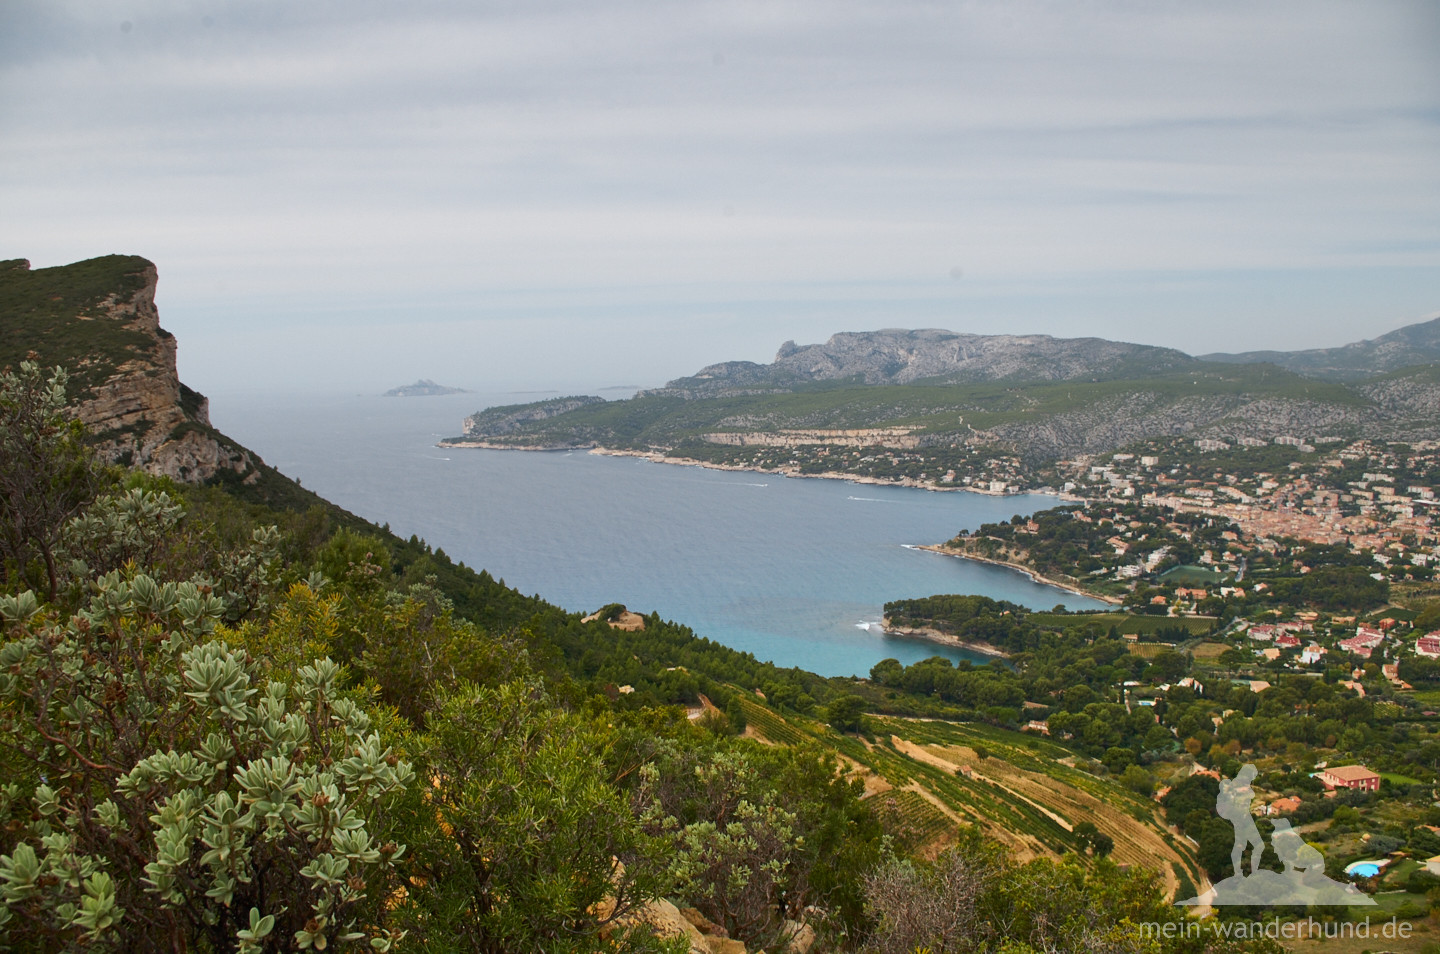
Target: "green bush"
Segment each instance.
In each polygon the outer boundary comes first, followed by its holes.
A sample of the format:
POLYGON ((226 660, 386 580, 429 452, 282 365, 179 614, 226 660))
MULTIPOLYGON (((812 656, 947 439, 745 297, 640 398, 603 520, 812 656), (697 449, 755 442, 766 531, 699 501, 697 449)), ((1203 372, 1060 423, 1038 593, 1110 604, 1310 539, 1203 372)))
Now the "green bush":
POLYGON ((328 659, 303 668, 295 685, 262 681, 255 659, 213 636, 225 603, 192 583, 173 584, 113 573, 98 579, 88 607, 64 620, 52 617, 29 593, 0 599, 8 640, 0 650, 0 709, 9 764, 29 767, 0 791, 4 854, 0 858, 0 940, 20 949, 47 950, 86 945, 144 951, 204 948, 256 952, 281 944, 320 949, 332 941, 367 940, 380 951, 393 941, 373 892, 405 850, 388 838, 387 797, 409 783, 412 769, 385 748, 365 711, 340 689, 344 672, 328 659))

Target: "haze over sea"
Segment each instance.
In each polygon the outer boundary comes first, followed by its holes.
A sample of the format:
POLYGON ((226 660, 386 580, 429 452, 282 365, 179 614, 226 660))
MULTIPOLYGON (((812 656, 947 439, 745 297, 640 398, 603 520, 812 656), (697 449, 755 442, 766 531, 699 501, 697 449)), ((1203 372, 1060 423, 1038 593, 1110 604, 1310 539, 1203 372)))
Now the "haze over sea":
POLYGON ((359 395, 212 394, 211 411, 215 426, 262 455, 268 463, 335 503, 407 537, 414 533, 453 558, 569 609, 589 612, 614 601, 684 623, 699 634, 785 667, 796 666, 827 675, 864 675, 879 659, 982 658, 924 640, 884 637, 877 626, 885 601, 944 593, 977 593, 1034 607, 1098 608, 1099 603, 1028 579, 1020 573, 906 547, 944 541, 959 530, 1052 506, 1055 499, 1038 495, 1001 498, 678 466, 578 452, 526 452, 436 448, 436 440, 461 433, 464 416, 486 406, 539 400, 550 392, 399 398, 359 395))

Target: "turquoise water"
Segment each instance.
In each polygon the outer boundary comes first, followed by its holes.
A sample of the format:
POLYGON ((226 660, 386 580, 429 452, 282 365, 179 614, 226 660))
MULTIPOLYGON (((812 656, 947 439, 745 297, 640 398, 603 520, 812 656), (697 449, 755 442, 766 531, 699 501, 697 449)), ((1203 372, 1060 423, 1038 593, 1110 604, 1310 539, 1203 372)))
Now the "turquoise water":
POLYGON ((1345 868, 1346 875, 1362 878, 1368 878, 1373 877, 1379 873, 1381 869, 1380 865, 1374 862, 1355 862, 1345 868))
POLYGON ((965 528, 1054 505, 1048 496, 998 498, 666 465, 630 458, 559 452, 537 453, 436 448, 438 438, 459 433, 464 416, 485 405, 536 400, 544 394, 503 394, 414 398, 212 395, 213 423, 311 490, 404 536, 417 534, 452 557, 571 610, 590 611, 613 601, 685 623, 702 635, 784 666, 798 666, 828 675, 863 674, 886 656, 912 662, 939 654, 962 660, 967 654, 922 640, 888 638, 872 630, 887 600, 944 593, 979 593, 1036 607, 1094 608, 1100 604, 1032 581, 1013 571, 908 548, 943 541, 965 528))

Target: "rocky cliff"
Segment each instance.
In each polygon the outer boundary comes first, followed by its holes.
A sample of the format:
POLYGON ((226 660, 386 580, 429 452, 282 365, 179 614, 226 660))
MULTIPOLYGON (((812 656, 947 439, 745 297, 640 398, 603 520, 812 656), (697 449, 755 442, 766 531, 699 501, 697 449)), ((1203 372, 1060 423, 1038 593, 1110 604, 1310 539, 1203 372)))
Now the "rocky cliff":
POLYGON ((744 393, 744 389, 771 388, 782 389, 809 382, 848 380, 869 385, 996 381, 1000 380, 1033 382, 1106 379, 1142 373, 1159 373, 1192 366, 1197 360, 1177 350, 1091 338, 1062 339, 1044 335, 974 335, 936 329, 886 329, 878 331, 834 334, 826 343, 800 346, 791 341, 781 346, 773 363, 727 362, 706 367, 695 375, 670 382, 666 388, 690 396, 715 396, 716 392, 744 393))
POLYGON ((206 483, 225 472, 244 481, 258 479, 258 462, 246 451, 210 426, 207 399, 178 381, 175 337, 160 326, 155 300, 158 275, 155 265, 140 257, 112 255, 67 266, 33 270, 25 259, 0 263, 0 318, 10 330, 0 348, 0 365, 13 365, 32 353, 43 366, 61 365, 71 373, 70 395, 76 415, 89 427, 104 458, 188 483, 206 483))

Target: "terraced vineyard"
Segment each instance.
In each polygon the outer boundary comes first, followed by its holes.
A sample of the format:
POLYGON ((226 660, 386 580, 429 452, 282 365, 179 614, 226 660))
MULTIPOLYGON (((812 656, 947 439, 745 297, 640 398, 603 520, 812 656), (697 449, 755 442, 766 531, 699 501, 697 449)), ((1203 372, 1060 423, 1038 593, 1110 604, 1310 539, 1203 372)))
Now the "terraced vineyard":
POLYGON ((815 738, 814 732, 801 731, 796 725, 789 722, 768 708, 740 694, 739 699, 748 724, 764 739, 781 745, 798 745, 815 738))
POLYGON ((1203 882, 1193 845, 1165 827, 1156 804, 1107 780, 1074 767, 1074 753, 1049 739, 975 723, 957 723, 871 716, 874 740, 840 734, 814 721, 780 714, 746 697, 742 703, 751 730, 771 743, 789 745, 812 743, 832 749, 865 780, 872 797, 885 799, 884 807, 902 840, 913 841, 913 848, 932 854, 945 846, 958 824, 974 824, 1024 859, 1079 851, 1074 828, 1087 820, 1114 840, 1113 861, 1154 870, 1172 894, 1203 882))
POLYGON ((901 850, 925 854, 928 848, 930 853, 950 842, 957 823, 917 791, 909 788, 873 796, 880 804, 876 807, 886 822, 887 829, 895 833, 901 850))

